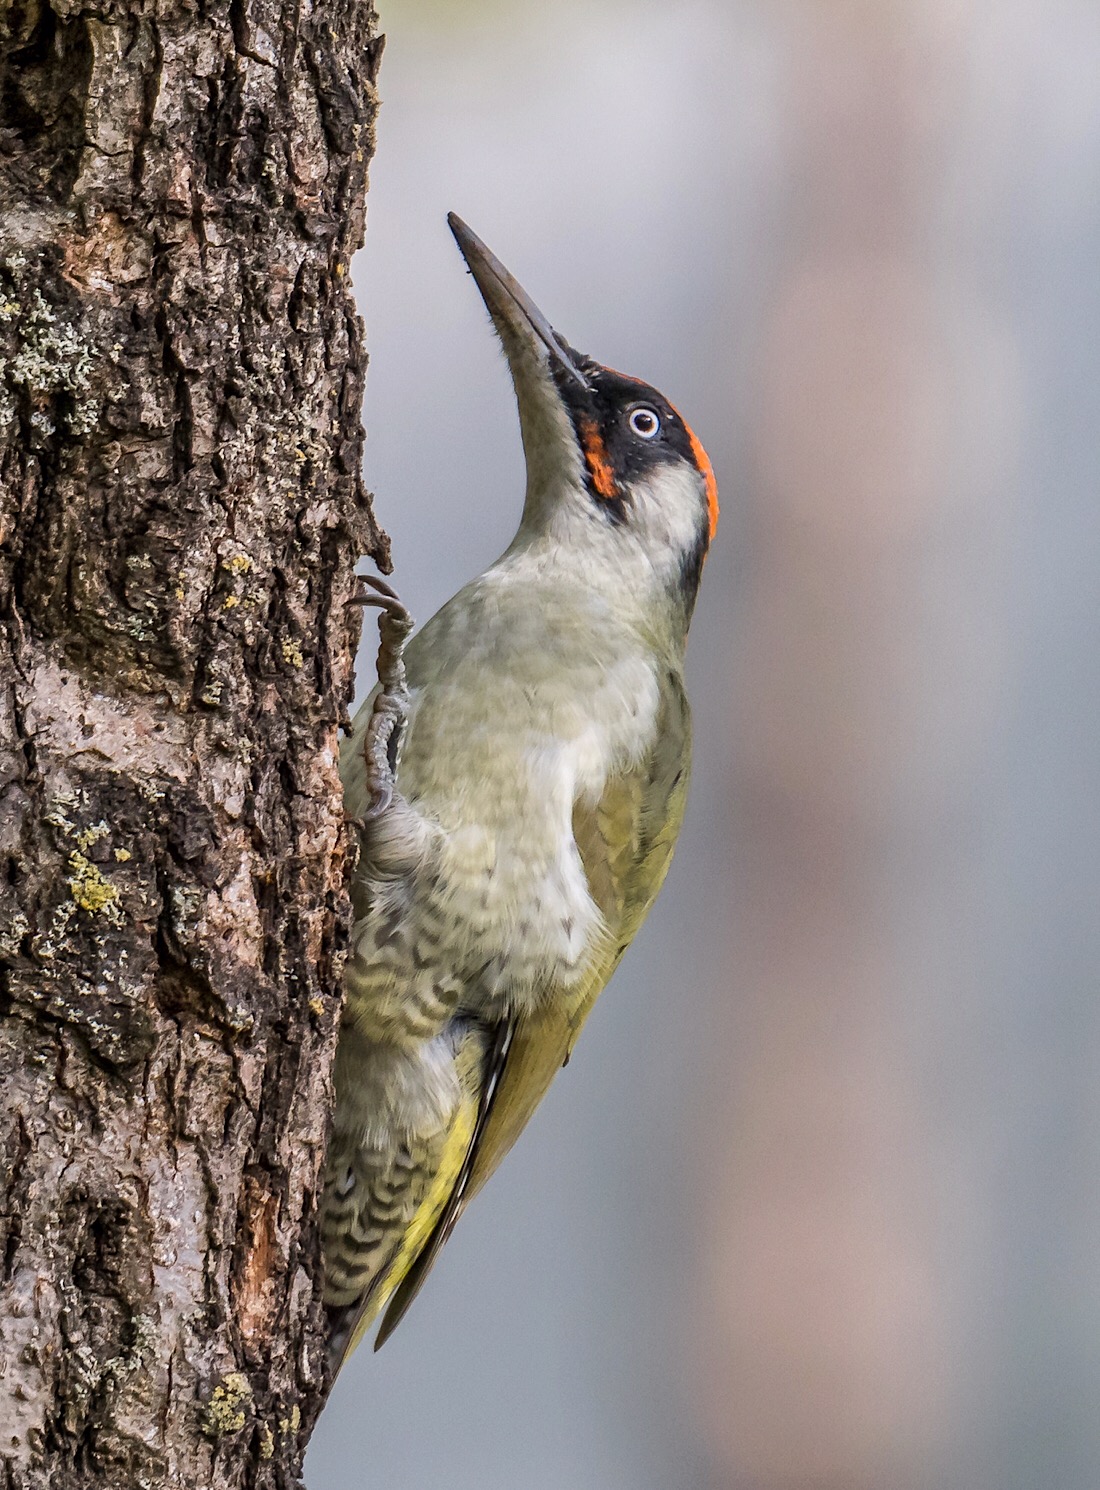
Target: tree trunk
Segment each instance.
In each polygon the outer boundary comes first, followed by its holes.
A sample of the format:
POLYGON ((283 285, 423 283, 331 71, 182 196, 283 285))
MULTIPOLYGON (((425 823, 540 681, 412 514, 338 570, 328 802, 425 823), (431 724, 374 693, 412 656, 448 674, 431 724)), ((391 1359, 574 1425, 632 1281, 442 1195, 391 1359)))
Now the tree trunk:
POLYGON ((337 757, 359 623, 347 604, 360 551, 388 562, 360 477, 363 353, 346 270, 361 237, 380 45, 371 0, 160 0, 78 6, 74 0, 8 0, 0 15, 0 1357, 0 1487, 294 1486, 324 1377, 314 1197, 326 1133, 347 911, 347 864, 337 757))

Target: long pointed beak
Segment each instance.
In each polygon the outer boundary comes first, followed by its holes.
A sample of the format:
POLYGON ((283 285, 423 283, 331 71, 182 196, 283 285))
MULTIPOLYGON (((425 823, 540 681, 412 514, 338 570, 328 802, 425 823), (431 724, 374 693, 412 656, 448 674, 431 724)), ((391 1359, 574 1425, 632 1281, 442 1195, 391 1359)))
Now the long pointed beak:
POLYGON ((545 348, 553 362, 578 382, 582 389, 588 390, 588 381, 550 324, 513 276, 459 216, 452 211, 448 216, 448 223, 498 330, 515 377, 518 370, 516 363, 537 350, 538 344, 545 348))

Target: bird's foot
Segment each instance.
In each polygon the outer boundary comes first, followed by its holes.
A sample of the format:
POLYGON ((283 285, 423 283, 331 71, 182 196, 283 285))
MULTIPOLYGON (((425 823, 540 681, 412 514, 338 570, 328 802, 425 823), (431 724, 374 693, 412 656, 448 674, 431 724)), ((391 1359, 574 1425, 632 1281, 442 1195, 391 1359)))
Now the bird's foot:
POLYGON ((371 718, 363 739, 363 751, 370 799, 360 821, 364 825, 386 813, 392 803, 396 790, 395 781, 400 747, 408 715, 409 704, 404 661, 404 646, 414 626, 413 618, 396 593, 386 582, 375 576, 359 575, 363 587, 350 603, 378 607, 380 642, 377 663, 377 671, 380 687, 375 699, 371 718))

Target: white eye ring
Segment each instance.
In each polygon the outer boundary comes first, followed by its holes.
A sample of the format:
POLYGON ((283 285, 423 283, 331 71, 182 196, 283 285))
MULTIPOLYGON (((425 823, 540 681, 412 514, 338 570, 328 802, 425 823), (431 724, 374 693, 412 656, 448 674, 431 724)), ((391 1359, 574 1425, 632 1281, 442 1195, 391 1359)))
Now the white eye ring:
POLYGON ((629 417, 629 423, 633 432, 641 438, 648 440, 655 438, 660 433, 661 425, 657 412, 646 406, 633 410, 629 417))

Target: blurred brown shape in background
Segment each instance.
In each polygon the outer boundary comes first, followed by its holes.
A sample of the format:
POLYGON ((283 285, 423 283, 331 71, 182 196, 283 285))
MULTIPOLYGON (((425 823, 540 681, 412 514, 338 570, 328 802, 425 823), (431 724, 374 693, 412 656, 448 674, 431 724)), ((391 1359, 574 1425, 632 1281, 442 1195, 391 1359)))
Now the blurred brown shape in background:
MULTIPOLYGON (((710 1173, 700 1180, 709 1206, 701 1382, 706 1435, 719 1467, 714 1482, 763 1490, 855 1490, 925 1484, 950 1432, 952 1342, 936 1271, 929 1170, 936 1147, 911 1076, 891 904, 891 865, 904 855, 912 814, 944 810, 944 782, 913 766, 928 730, 921 677, 927 646, 925 597, 945 523, 957 368, 953 338, 944 336, 929 249, 925 182, 950 129, 962 7, 804 3, 791 10, 789 100, 795 198, 762 345, 749 491, 751 558, 732 711, 735 803, 743 882, 736 886, 735 968, 730 973, 739 1060, 717 1128, 731 1137, 717 1193, 710 1173)), ((974 652, 952 684, 982 691, 992 660, 974 652)), ((961 724, 980 730, 980 710, 961 724)))

